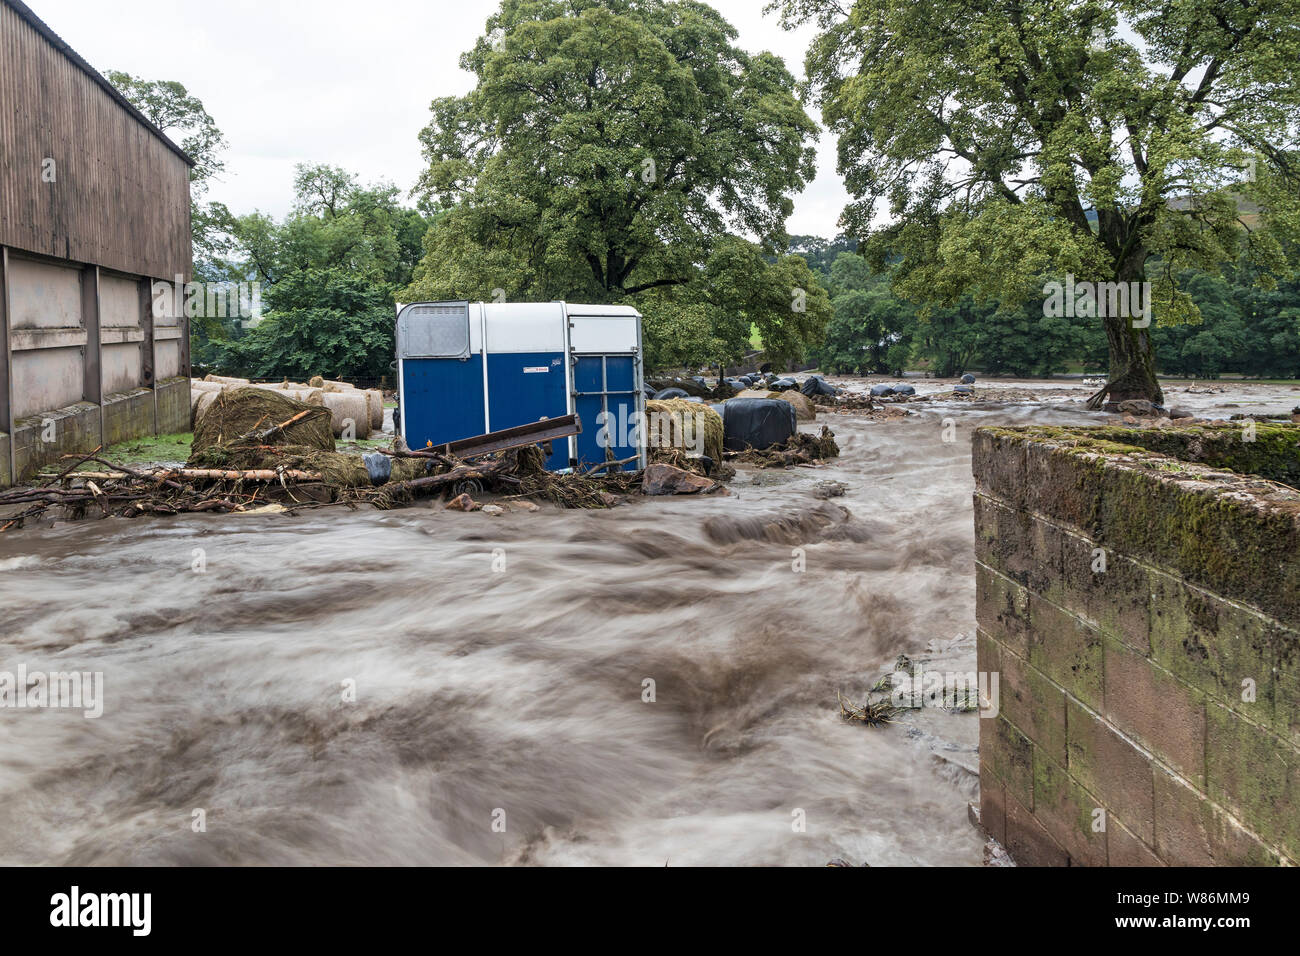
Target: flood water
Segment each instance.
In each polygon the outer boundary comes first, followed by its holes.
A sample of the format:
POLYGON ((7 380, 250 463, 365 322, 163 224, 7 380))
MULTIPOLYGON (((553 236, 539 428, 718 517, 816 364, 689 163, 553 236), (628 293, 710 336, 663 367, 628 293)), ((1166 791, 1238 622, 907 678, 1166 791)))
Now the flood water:
MULTIPOLYGON (((741 473, 727 497, 640 500, 605 512, 544 510, 494 518, 424 506, 385 513, 326 508, 298 516, 217 516, 65 522, 0 535, 0 670, 103 672, 103 716, 58 709, 0 711, 0 864, 450 864, 821 865, 838 856, 852 863, 978 865, 984 843, 966 817, 976 793, 977 715, 909 712, 896 725, 870 729, 838 718, 837 689, 858 700, 900 653, 935 657, 974 670, 970 430, 978 424, 1106 421, 1076 405, 942 405, 887 423, 830 415, 843 456, 828 467, 741 473), (826 479, 846 484, 843 497, 817 497, 826 479)), ((1296 397, 1281 387, 1270 408, 1296 397)))

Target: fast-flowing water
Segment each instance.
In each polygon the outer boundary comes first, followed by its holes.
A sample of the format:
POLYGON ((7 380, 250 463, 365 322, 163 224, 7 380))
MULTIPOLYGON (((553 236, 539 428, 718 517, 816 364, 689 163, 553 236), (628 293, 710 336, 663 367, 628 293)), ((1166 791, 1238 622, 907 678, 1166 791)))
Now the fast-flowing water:
POLYGON ((823 864, 833 857, 869 864, 978 864, 983 842, 966 817, 975 793, 977 715, 910 712, 892 727, 867 728, 838 718, 837 689, 858 700, 898 654, 934 654, 974 669, 970 429, 979 423, 1098 421, 1076 406, 931 405, 890 423, 829 416, 844 455, 826 468, 741 473, 728 497, 641 500, 607 511, 513 512, 499 518, 423 507, 384 513, 327 508, 297 516, 211 516, 62 523, 0 535, 0 671, 103 673, 102 717, 68 709, 0 709, 0 862, 82 864, 823 864), (825 480, 848 486, 841 497, 818 497, 825 480))

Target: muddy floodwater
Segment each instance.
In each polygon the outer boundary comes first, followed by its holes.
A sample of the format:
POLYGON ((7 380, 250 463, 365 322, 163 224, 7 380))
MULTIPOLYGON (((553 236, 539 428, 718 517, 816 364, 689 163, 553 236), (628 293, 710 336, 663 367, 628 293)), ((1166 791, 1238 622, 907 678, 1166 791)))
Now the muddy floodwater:
MULTIPOLYGON (((466 515, 427 505, 388 513, 325 508, 298 516, 198 516, 65 522, 0 535, 0 671, 102 673, 102 716, 69 709, 0 709, 0 864, 824 864, 833 857, 865 864, 977 865, 984 843, 966 817, 977 792, 977 714, 909 710, 895 725, 872 729, 840 720, 836 692, 859 699, 901 653, 953 670, 975 670, 970 431, 980 424, 1113 422, 1083 409, 1081 385, 996 383, 1033 392, 1036 401, 913 403, 906 418, 873 422, 854 415, 820 416, 835 431, 843 456, 824 468, 740 472, 728 497, 639 500, 611 510, 466 515), (826 498, 826 481, 843 482, 844 495, 826 498)), ((1172 390, 1167 403, 1222 418, 1236 411, 1286 412, 1300 400, 1294 387, 1217 384, 1224 392, 1172 390)))

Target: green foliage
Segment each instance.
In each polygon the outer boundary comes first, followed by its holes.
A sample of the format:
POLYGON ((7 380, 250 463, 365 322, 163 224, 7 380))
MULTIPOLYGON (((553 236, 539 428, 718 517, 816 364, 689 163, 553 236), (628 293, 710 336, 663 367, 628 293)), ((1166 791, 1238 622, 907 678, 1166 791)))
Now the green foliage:
POLYGON ((261 322, 236 341, 225 344, 218 352, 221 369, 257 378, 304 378, 317 374, 330 378, 374 380, 388 373, 395 352, 393 300, 384 288, 341 268, 296 271, 279 282, 266 294, 272 309, 261 322))
POLYGON ((388 373, 394 352, 394 290, 410 281, 428 223, 420 212, 400 205, 396 188, 386 183, 363 188, 350 173, 332 166, 300 164, 296 169, 294 207, 281 223, 257 212, 234 219, 231 230, 237 255, 213 273, 227 280, 253 279, 263 284, 266 315, 252 330, 235 321, 196 320, 195 361, 217 366, 224 373, 263 378, 306 377, 312 374, 374 380, 388 373))
POLYGON ((1236 270, 1225 277, 1188 273, 1179 279, 1196 304, 1202 320, 1196 324, 1157 330, 1157 340, 1160 348, 1162 372, 1172 375, 1213 378, 1228 372, 1268 378, 1300 378, 1300 283, 1286 280, 1269 290, 1261 289, 1248 270, 1236 270))
POLYGON ((236 218, 232 232, 242 257, 238 264, 263 282, 274 284, 298 270, 343 268, 372 282, 397 287, 407 284, 422 252, 422 240, 429 223, 418 211, 401 206, 397 188, 388 183, 361 188, 351 173, 326 165, 299 164, 296 168, 294 208, 281 224, 258 212, 236 218))
MULTIPOLYGON (((895 260, 894 289, 918 301, 951 306, 968 293, 1013 309, 1037 293, 1045 276, 1072 273, 1081 281, 1141 280, 1154 262, 1155 320, 1166 325, 1196 319, 1196 302, 1177 283, 1186 270, 1213 272, 1245 255, 1269 273, 1285 270, 1284 245, 1300 232, 1300 164, 1296 163, 1300 0, 1267 0, 1229 5, 1213 0, 995 0, 975 5, 945 0, 774 0, 786 26, 814 23, 819 31, 806 57, 807 92, 839 139, 839 169, 853 198, 843 217, 877 269, 895 260), (1263 206, 1252 232, 1240 227, 1242 200, 1263 206)), ((1148 332, 1110 318, 1112 381, 1158 397, 1148 332)))
POLYGON ((828 372, 862 374, 903 370, 912 356, 912 335, 915 330, 915 309, 891 293, 888 274, 872 273, 864 257, 848 251, 840 251, 828 265, 827 280, 834 316, 828 326, 824 345, 814 354, 819 367, 828 372))
MULTIPOLYGON (((872 272, 864 257, 842 251, 823 272, 822 280, 830 292, 834 316, 827 327, 825 343, 813 353, 821 369, 835 374, 899 373, 908 368, 926 368, 941 376, 953 376, 971 367, 987 374, 1043 378, 1080 365, 1087 371, 1105 368, 1108 347, 1103 330, 1089 319, 1046 316, 1038 300, 1013 310, 964 296, 954 305, 918 309, 891 288, 892 272, 872 272)), ((1160 354, 1159 372, 1169 376, 1211 378, 1227 373, 1274 378, 1300 378, 1300 281, 1286 280, 1266 290, 1247 264, 1218 275, 1188 270, 1176 279, 1198 312, 1197 322, 1156 328, 1152 333, 1160 354)), ((807 248, 819 248, 818 242, 808 241, 807 248)))
POLYGON ((816 127, 792 94, 794 80, 779 59, 767 53, 750 55, 734 45, 736 31, 712 8, 692 0, 505 0, 461 65, 478 79, 470 94, 434 100, 431 123, 420 135, 428 165, 418 184, 424 208, 438 213, 406 297, 631 302, 645 312, 651 356, 730 358, 744 345, 736 330, 756 325, 775 361, 799 356, 829 316, 829 305, 804 260, 779 254, 792 195, 812 179, 816 127), (737 239, 739 232, 757 237, 756 244, 737 239))

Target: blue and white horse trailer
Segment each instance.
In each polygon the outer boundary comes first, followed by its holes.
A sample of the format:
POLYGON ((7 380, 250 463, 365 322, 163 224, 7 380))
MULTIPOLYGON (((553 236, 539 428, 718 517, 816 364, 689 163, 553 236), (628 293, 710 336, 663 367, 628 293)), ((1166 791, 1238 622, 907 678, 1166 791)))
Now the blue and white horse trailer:
POLYGON ((607 461, 606 444, 615 460, 638 457, 624 468, 645 467, 644 429, 636 427, 644 415, 641 315, 631 306, 548 303, 492 303, 457 301, 416 303, 399 306, 396 329, 399 406, 395 427, 411 449, 441 444, 572 413, 579 415, 582 431, 578 435, 552 442, 547 469, 558 470, 607 461))

